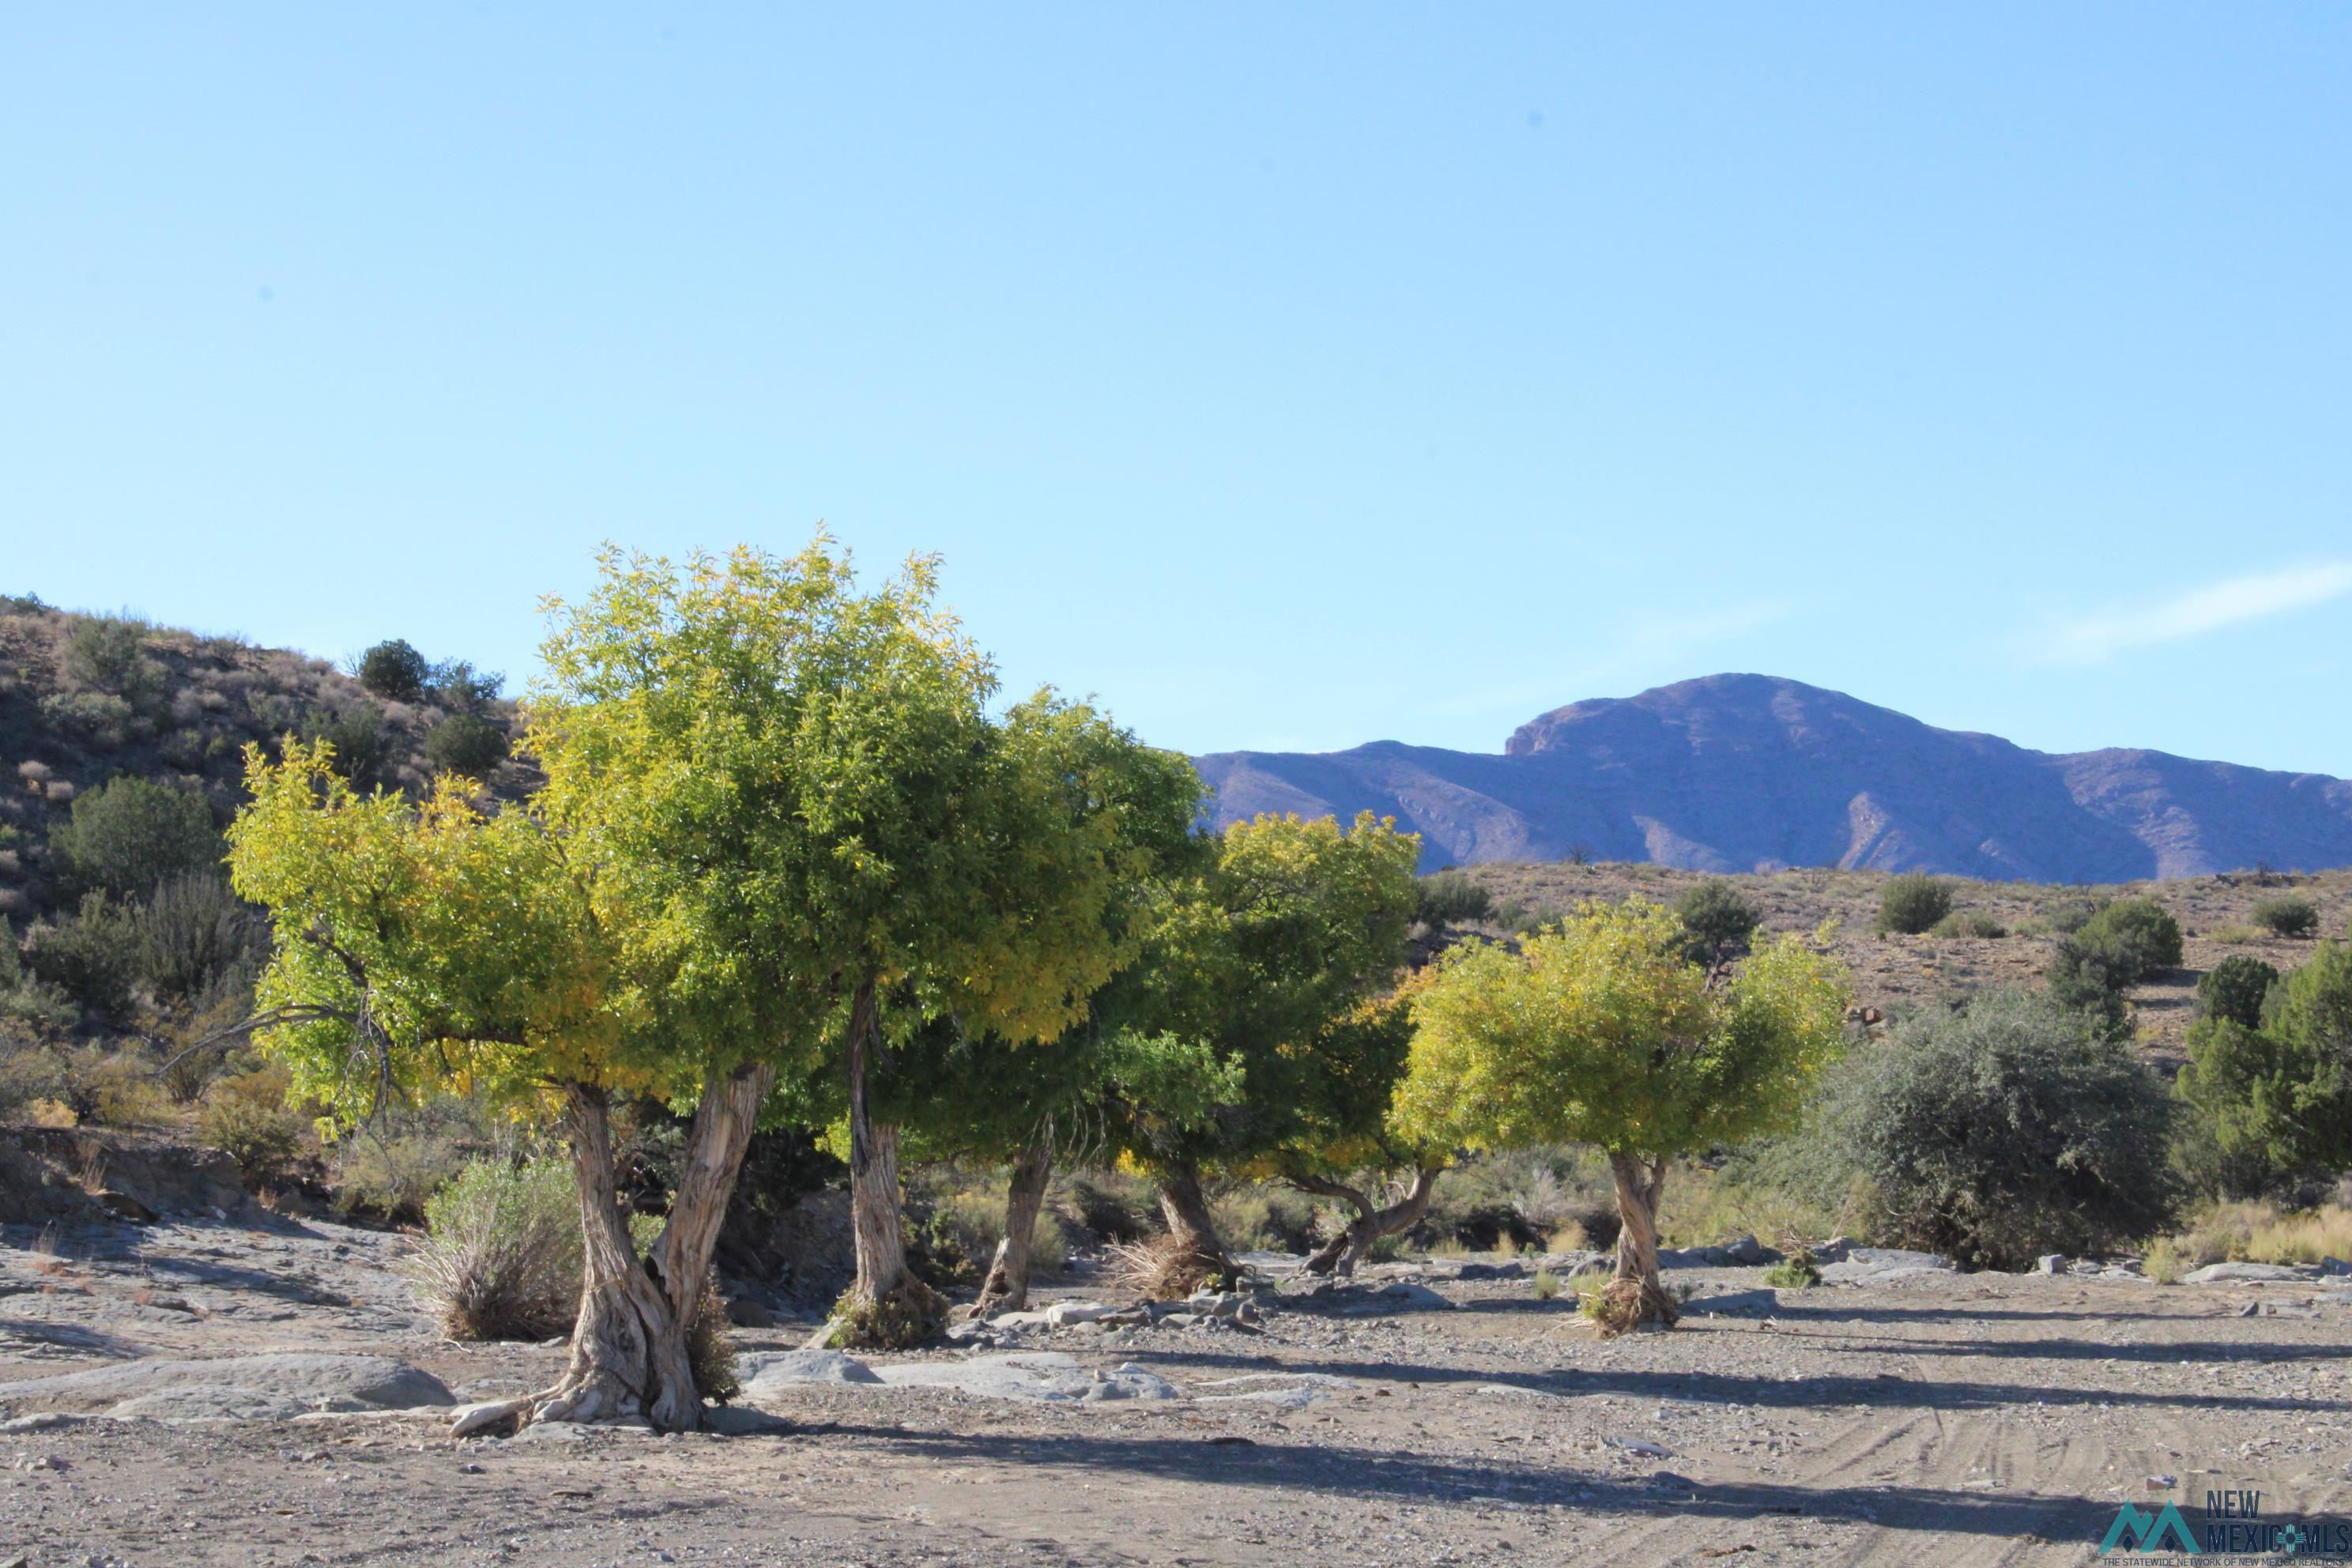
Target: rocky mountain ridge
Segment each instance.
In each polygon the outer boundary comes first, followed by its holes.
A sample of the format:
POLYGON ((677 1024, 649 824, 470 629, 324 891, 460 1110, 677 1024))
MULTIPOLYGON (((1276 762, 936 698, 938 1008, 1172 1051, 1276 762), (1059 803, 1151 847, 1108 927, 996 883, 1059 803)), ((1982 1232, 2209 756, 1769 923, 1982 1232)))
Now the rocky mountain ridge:
POLYGON ((2121 748, 2065 754, 2035 752, 1992 735, 1944 730, 1839 692, 1762 674, 1721 674, 1557 709, 1519 727, 1498 755, 1379 742, 1334 753, 1223 752, 1195 759, 1216 795, 1207 810, 1219 825, 1265 811, 1387 815, 1424 837, 1423 867, 1575 858, 1644 861, 1724 873, 1826 865, 2052 882, 2112 882, 2268 866, 2309 868, 2352 865, 2352 782, 2121 748))

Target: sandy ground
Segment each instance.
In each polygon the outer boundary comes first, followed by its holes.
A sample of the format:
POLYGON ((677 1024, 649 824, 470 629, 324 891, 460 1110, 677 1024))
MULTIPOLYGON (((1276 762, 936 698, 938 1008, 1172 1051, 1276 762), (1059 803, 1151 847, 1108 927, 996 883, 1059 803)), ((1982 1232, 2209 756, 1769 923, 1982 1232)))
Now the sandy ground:
MULTIPOLYGON (((2259 1489, 2268 1515, 2352 1516, 2352 1292, 2309 1283, 2158 1287, 2132 1278, 1927 1274, 1877 1286, 1827 1286, 1611 1343, 1593 1340, 1568 1303, 1537 1300, 1526 1282, 1428 1279, 1451 1305, 1388 1311, 1363 1289, 1274 1301, 1264 1329, 1036 1330, 1022 1344, 1157 1372, 1187 1396, 1156 1402, 1040 1405, 928 1389, 792 1387, 761 1402, 792 1426, 777 1436, 449 1440, 442 1411, 240 1423, 85 1419, 0 1433, 0 1563, 79 1564, 509 1563, 1085 1564, 1706 1563, 2067 1563, 2088 1561, 2121 1502, 2176 1501, 2200 1525, 2208 1490, 2259 1489)), ((59 1237, 56 1258, 25 1251, 32 1234, 12 1229, 0 1251, 0 1383, 163 1357, 297 1350, 394 1355, 436 1375, 460 1398, 526 1389, 559 1364, 560 1346, 460 1347, 438 1340, 387 1269, 400 1239, 313 1221, 260 1231, 226 1224, 92 1227, 59 1237)), ((1702 1293, 1754 1289, 1753 1269, 1675 1270, 1702 1293)), ((18 1391, 0 1398, 11 1417, 75 1406, 18 1391)), ((804 1330, 744 1334, 745 1349, 791 1348, 804 1330)))

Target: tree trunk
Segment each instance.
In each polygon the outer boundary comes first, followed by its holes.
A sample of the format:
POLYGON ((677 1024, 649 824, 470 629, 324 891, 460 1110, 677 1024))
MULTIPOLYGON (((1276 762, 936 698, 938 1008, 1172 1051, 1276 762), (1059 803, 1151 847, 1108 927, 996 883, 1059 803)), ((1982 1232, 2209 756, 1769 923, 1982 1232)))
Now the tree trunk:
POLYGON ((1621 1220, 1612 1282, 1603 1290, 1601 1321, 1605 1333, 1623 1333, 1651 1321, 1671 1327, 1680 1317, 1675 1303, 1663 1287, 1658 1268, 1656 1215, 1666 1170, 1664 1157, 1646 1162, 1630 1152, 1609 1152, 1621 1220))
POLYGON ((869 1111, 868 1087, 874 1048, 878 1040, 878 1018, 874 984, 862 984, 853 1001, 848 1038, 848 1100, 851 1207, 856 1277, 852 1290, 866 1301, 879 1303, 900 1288, 907 1277, 898 1156, 898 1127, 894 1124, 874 1122, 869 1111))
POLYGON ((1197 1163, 1188 1157, 1166 1163, 1160 1175, 1160 1202, 1172 1245, 1179 1258, 1196 1267, 1209 1283, 1223 1284, 1236 1272, 1218 1236, 1202 1189, 1197 1163))
POLYGON ((1434 1184, 1444 1166, 1418 1166, 1410 1187, 1396 1204, 1376 1209, 1368 1195, 1359 1189, 1313 1175, 1289 1178, 1301 1191, 1347 1201, 1357 1210, 1357 1218, 1307 1258, 1306 1270, 1314 1274, 1350 1276, 1379 1238, 1410 1230, 1424 1218, 1433 1197, 1434 1184))
POLYGON ((707 1077, 686 1150, 670 1219, 645 1261, 639 1261, 617 1196, 606 1098, 603 1089, 576 1082, 564 1085, 563 1121, 572 1147, 583 1226, 583 1294, 567 1370, 553 1387, 533 1397, 531 1420, 583 1422, 642 1419, 662 1431, 693 1430, 700 1425, 702 1405, 687 1350, 720 1224, 760 1109, 776 1080, 773 1068, 749 1064, 707 1077))
POLYGON ((1053 1166, 1051 1142, 1043 1140, 1024 1150, 1013 1166, 1007 1197, 1004 1237, 1001 1240, 973 1310, 976 1318, 1000 1310, 1026 1310, 1034 1233, 1053 1166))

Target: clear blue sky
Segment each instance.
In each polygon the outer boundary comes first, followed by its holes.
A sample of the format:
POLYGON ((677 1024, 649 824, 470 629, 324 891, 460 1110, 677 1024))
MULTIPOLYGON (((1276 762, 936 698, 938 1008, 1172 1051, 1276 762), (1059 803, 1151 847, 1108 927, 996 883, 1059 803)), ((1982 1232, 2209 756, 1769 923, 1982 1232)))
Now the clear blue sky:
POLYGON ((527 675, 541 593, 581 588, 595 545, 797 547, 823 521, 878 572, 912 547, 944 552, 949 590, 1012 683, 1095 692, 1150 739, 1186 749, 1333 748, 1382 736, 1492 751, 1522 719, 1560 703, 1726 668, 1776 672, 2051 750, 2121 743, 2352 775, 2352 9, 2333 5, 1159 7, 14 5, 0 19, 0 588, 342 655, 388 635, 527 675))

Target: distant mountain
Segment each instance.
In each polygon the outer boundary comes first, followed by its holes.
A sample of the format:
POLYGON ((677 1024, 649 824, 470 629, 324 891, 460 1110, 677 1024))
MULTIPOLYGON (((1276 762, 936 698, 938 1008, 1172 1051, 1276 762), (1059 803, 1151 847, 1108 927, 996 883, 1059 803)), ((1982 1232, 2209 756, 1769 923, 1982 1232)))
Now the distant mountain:
POLYGON ((2352 865, 2352 781, 2190 760, 2143 749, 2051 755, 1990 735, 1942 730, 1841 693, 1759 674, 1723 674, 1554 710, 1520 727, 1499 756, 1378 742, 1335 753, 1225 752, 1195 759, 1217 795, 1210 808, 1219 825, 1269 810, 1348 816, 1368 808, 1423 835, 1423 868, 1490 861, 1558 859, 1574 854, 1727 872, 1819 865, 1939 872, 1990 879, 2106 882, 2269 866, 2307 868, 2352 865))

